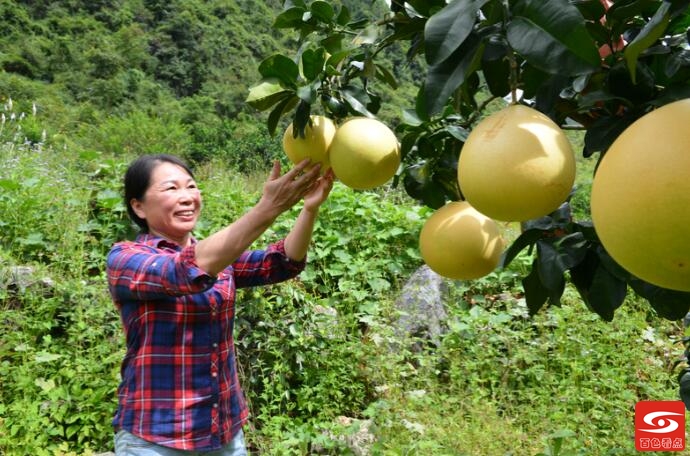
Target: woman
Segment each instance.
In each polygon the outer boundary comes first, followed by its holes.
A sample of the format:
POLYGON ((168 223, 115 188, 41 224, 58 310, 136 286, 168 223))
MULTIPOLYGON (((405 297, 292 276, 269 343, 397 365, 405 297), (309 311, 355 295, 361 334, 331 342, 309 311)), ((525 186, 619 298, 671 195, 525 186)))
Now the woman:
POLYGON ((202 206, 202 198, 191 171, 181 159, 168 155, 147 155, 136 160, 129 166, 124 179, 127 212, 141 230, 135 241, 114 244, 107 258, 107 274, 111 295, 120 313, 126 337, 127 350, 121 366, 122 380, 118 389, 118 408, 114 418, 116 455, 247 455, 242 428, 247 419, 248 411, 238 379, 233 338, 236 288, 274 283, 296 277, 304 267, 307 251, 319 209, 332 188, 333 175, 330 170, 320 177, 320 169, 305 160, 282 176, 278 162, 274 165, 258 203, 233 223, 203 240, 197 241, 192 234, 202 206), (284 212, 302 200, 304 204, 290 232, 284 239, 261 250, 248 251, 249 246, 284 212))

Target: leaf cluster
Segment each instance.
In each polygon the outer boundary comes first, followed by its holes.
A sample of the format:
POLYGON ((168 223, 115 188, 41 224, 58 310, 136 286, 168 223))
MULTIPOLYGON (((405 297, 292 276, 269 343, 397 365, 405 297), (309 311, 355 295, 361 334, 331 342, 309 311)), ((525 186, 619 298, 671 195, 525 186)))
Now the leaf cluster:
MULTIPOLYGON (((297 56, 273 55, 259 65, 262 78, 251 90, 247 101, 259 110, 270 110, 268 125, 272 133, 281 117, 290 115, 296 127, 304 129, 312 107, 318 106, 335 119, 353 115, 374 116, 386 101, 375 90, 376 81, 396 87, 395 69, 385 67, 379 57, 388 46, 405 44, 405 61, 421 68, 414 105, 403 111, 395 128, 401 139, 403 165, 393 182, 402 186, 409 196, 434 209, 451 200, 463 200, 462 183, 457 180, 458 159, 471 128, 490 111, 504 107, 506 102, 527 104, 551 117, 559 126, 584 130, 583 158, 599 153, 599 161, 619 134, 647 112, 669 102, 690 97, 690 0, 619 0, 611 3, 597 0, 409 0, 394 0, 378 21, 352 22, 347 7, 335 8, 320 1, 287 1, 274 23, 274 28, 290 28, 300 34, 297 56)), ((524 222, 521 234, 504 254, 504 267, 526 248, 535 258, 522 283, 530 313, 536 313, 546 304, 559 305, 568 281, 573 284, 588 307, 609 322, 626 298, 629 289, 649 302, 659 316, 679 320, 690 310, 690 293, 660 288, 629 274, 606 253, 589 221, 572 221, 569 202, 542 219, 524 222)))
MULTIPOLYGON (((262 80, 251 89, 248 102, 260 110, 269 110, 268 127, 273 132, 280 118, 296 108, 292 117, 296 127, 305 128, 312 106, 320 106, 328 116, 336 118, 355 115, 375 116, 384 100, 374 90, 376 81, 395 87, 394 69, 385 69, 378 56, 392 44, 406 43, 405 61, 419 64, 423 71, 413 108, 405 109, 397 126, 404 163, 393 184, 402 185, 408 195, 434 209, 451 200, 463 200, 462 183, 457 180, 458 156, 471 129, 489 110, 500 109, 504 100, 528 104, 545 113, 564 128, 573 127, 584 130, 583 157, 599 153, 599 160, 624 128, 655 107, 690 96, 689 25, 688 1, 619 0, 609 7, 602 1, 535 0, 437 0, 429 1, 392 1, 388 12, 376 22, 350 21, 349 9, 319 2, 286 2, 273 27, 300 32, 299 51, 294 59, 282 54, 270 56, 259 65, 262 80), (328 106, 333 97, 343 109, 328 106)), ((590 225, 558 221, 565 215, 557 211, 542 220, 533 221, 507 253, 508 263, 517 251, 535 245, 537 258, 524 282, 531 310, 536 311, 548 301, 557 305, 568 277, 575 284, 586 304, 608 321, 625 297, 628 286, 650 302, 659 315, 677 320, 690 308, 690 294, 659 289, 624 272, 605 252, 590 225)))

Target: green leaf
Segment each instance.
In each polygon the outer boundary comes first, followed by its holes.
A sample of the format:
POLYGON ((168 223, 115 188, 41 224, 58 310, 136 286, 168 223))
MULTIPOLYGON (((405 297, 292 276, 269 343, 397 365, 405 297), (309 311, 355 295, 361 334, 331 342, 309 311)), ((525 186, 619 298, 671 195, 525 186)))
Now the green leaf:
POLYGON ((3 190, 12 191, 17 190, 22 187, 19 183, 11 179, 10 179, 2 178, 4 179, 0 179, 0 186, 3 190))
POLYGON ((343 5, 340 10, 336 19, 336 23, 341 26, 345 26, 351 19, 351 15, 349 9, 345 6, 343 5))
POLYGON ((685 367, 678 375, 678 381, 680 393, 680 397, 685 404, 685 408, 690 411, 690 368, 685 367))
POLYGON ((522 280, 523 288, 525 292, 525 298, 528 309, 530 315, 535 315, 543 306, 549 298, 549 291, 542 283, 539 277, 537 261, 535 258, 529 275, 522 280))
POLYGON ((655 310, 660 317, 671 320, 678 320, 684 318, 690 309, 690 292, 686 292, 662 288, 651 284, 639 279, 630 279, 630 287, 640 296, 649 301, 650 304, 655 310))
POLYGON ((56 385, 55 381, 52 379, 45 380, 47 379, 41 377, 34 379, 34 384, 40 388, 44 392, 48 392, 54 389, 55 389, 56 385))
POLYGON ((584 239, 583 233, 573 233, 561 238, 548 238, 537 241, 537 250, 539 262, 539 275, 542 282, 549 290, 555 290, 560 286, 565 272, 580 263, 584 258, 587 252, 586 247, 587 243, 584 239))
POLYGON ((405 3, 413 7, 416 12, 425 17, 430 17, 434 11, 444 7, 445 5, 445 0, 407 0, 405 3))
POLYGON ((294 7, 300 7, 304 9, 306 8, 306 4, 304 0, 284 0, 284 4, 283 11, 288 10, 294 7))
POLYGON ((591 286, 589 290, 589 298, 588 303, 591 308, 606 321, 612 321, 613 319, 615 310, 621 306, 626 296, 627 284, 623 281, 617 278, 604 267, 600 267, 596 269, 591 286))
POLYGON ((113 210, 117 205, 121 203, 121 195, 116 191, 112 189, 104 189, 106 190, 99 191, 96 196, 99 206, 106 209, 113 210))
POLYGON ((299 69, 297 64, 290 58, 281 54, 276 54, 269 57, 260 63, 258 70, 264 79, 269 79, 274 78, 279 80, 289 87, 293 87, 296 83, 299 75, 299 69))
POLYGON ((417 96, 415 98, 415 106, 414 110, 418 118, 423 121, 429 121, 431 117, 428 113, 427 109, 426 90, 425 84, 423 81, 420 87, 417 92, 417 96))
POLYGON ((267 122, 267 127, 270 135, 273 136, 275 133, 278 124, 283 114, 289 111, 294 108, 297 103, 299 102, 299 98, 295 94, 291 94, 281 101, 277 105, 271 112, 268 117, 267 122))
POLYGON ((277 78, 267 78, 269 79, 264 79, 258 84, 250 88, 246 101, 249 105, 260 111, 264 111, 277 103, 283 99, 289 94, 294 92, 285 89, 277 78))
POLYGON ((330 65, 335 66, 350 54, 351 50, 347 46, 343 46, 343 40, 345 39, 345 35, 341 33, 332 33, 318 42, 331 55, 326 62, 330 65))
POLYGON ((539 229, 529 229, 522 232, 518 238, 514 240, 507 250, 505 251, 501 261, 501 267, 505 268, 511 263, 513 259, 517 257, 520 252, 526 248, 535 244, 543 235, 543 231, 539 229))
POLYGON ((597 152, 605 152, 615 140, 636 118, 627 116, 627 117, 604 116, 598 119, 590 125, 585 134, 585 148, 583 154, 586 158, 597 152))
POLYGON ((362 29, 370 25, 370 20, 366 18, 363 18, 358 20, 350 22, 347 23, 347 28, 350 29, 362 29))
POLYGON ((510 93, 510 64, 506 58, 507 52, 506 46, 489 43, 486 47, 483 56, 481 65, 482 71, 488 87, 492 95, 499 97, 503 97, 510 93))
POLYGON ((674 84, 665 88, 658 97, 653 100, 650 104, 659 107, 672 102, 687 98, 690 98, 690 86, 683 84, 674 84))
POLYGON ((447 125, 441 130, 446 132, 456 139, 464 143, 467 139, 470 133, 468 130, 458 125, 447 125))
POLYGON ((293 127, 295 138, 298 134, 301 137, 305 137, 306 133, 306 128, 311 122, 311 104, 302 99, 297 106, 293 121, 293 127))
POLYGON ((644 13, 660 1, 656 0, 619 0, 613 3, 606 13, 606 17, 607 23, 615 24, 619 24, 631 23, 636 16, 647 15, 644 13))
POLYGON ((385 83, 393 89, 397 89, 398 85, 397 81, 394 75, 386 68, 380 65, 375 64, 376 76, 377 79, 385 83))
POLYGON ((341 92, 343 99, 350 107, 353 111, 367 117, 374 117, 374 114, 367 109, 367 105, 370 101, 367 92, 352 86, 344 87, 341 92))
POLYGON ((295 28, 302 24, 302 18, 305 12, 305 9, 301 7, 293 7, 285 10, 277 16, 273 23, 273 27, 278 29, 287 28, 295 28))
POLYGON ((518 0, 513 7, 513 17, 507 28, 507 37, 511 46, 532 65, 548 73, 554 74, 575 75, 590 73, 596 71, 600 65, 600 57, 597 49, 586 29, 584 19, 576 7, 567 0, 518 0))
POLYGON ((686 409, 690 410, 690 369, 686 368, 680 373, 678 377, 679 387, 679 393, 681 398, 685 405, 686 409))
POLYGON ((309 104, 313 104, 316 99, 317 95, 316 87, 313 85, 307 85, 299 87, 296 93, 299 98, 309 104))
POLYGON ((302 69, 302 74, 307 81, 311 81, 319 77, 319 76, 323 70, 326 59, 325 51, 322 47, 316 50, 308 49, 303 52, 301 57, 302 69))
MULTIPOLYGON (((571 269, 571 279, 587 306, 607 321, 612 321, 616 309, 621 306, 626 296, 627 288, 626 282, 611 272, 602 260, 602 255, 606 256, 605 252, 589 249, 583 261, 571 269)), ((599 246, 594 248, 599 250, 599 246)))
POLYGON ((605 9, 600 0, 578 0, 573 2, 585 19, 598 22, 601 17, 606 13, 605 9))
POLYGON ((443 206, 446 202, 443 190, 432 178, 432 168, 428 162, 421 162, 407 168, 403 174, 403 184, 407 193, 413 198, 423 202, 426 206, 437 209, 443 206))
POLYGON ((439 112, 446 104, 449 98, 465 81, 469 76, 479 68, 481 60, 481 56, 484 45, 476 34, 471 34, 455 52, 447 59, 440 63, 429 68, 423 89, 426 114, 431 116, 439 112))
POLYGON ((48 247, 44 237, 43 233, 39 232, 32 232, 24 237, 20 237, 16 240, 22 245, 26 246, 43 247, 48 247))
POLYGON ((470 34, 477 19, 478 10, 489 0, 454 0, 438 12, 432 15, 426 23, 424 30, 424 41, 426 62, 430 65, 435 65, 441 63, 452 55, 470 34))
POLYGON ((60 354, 50 353, 48 352, 42 351, 36 354, 34 359, 36 363, 40 363, 51 362, 61 358, 63 356, 60 354))
POLYGON ((638 58, 643 51, 647 49, 660 38, 668 26, 670 19, 671 2, 664 1, 651 19, 642 29, 632 42, 627 45, 624 51, 624 55, 633 83, 636 83, 636 70, 638 58))
POLYGON ((333 7, 330 2, 320 0, 316 0, 311 4, 310 8, 311 14, 322 22, 328 23, 332 22, 332 21, 335 16, 335 12, 333 7))

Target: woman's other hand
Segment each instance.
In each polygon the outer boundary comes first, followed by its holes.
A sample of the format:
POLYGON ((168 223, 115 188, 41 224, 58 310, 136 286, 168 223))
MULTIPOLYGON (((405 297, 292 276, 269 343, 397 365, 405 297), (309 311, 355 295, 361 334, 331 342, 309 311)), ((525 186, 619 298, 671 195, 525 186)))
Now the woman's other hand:
POLYGON ((327 198, 333 186, 334 178, 333 170, 329 168, 324 175, 318 178, 304 196, 304 209, 308 211, 315 212, 327 198))

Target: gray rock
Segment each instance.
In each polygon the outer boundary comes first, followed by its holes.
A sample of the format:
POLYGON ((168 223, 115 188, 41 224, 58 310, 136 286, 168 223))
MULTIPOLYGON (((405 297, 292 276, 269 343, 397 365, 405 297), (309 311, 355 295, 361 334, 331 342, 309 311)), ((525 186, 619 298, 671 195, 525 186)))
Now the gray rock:
POLYGON ((336 417, 336 422, 341 425, 347 427, 353 431, 344 436, 340 436, 339 439, 344 441, 348 448, 357 456, 369 456, 371 453, 371 448, 375 440, 375 435, 371 432, 372 420, 361 420, 343 416, 336 417))
POLYGON ((403 287, 401 294, 395 304, 399 314, 398 319, 393 323, 396 336, 404 338, 409 337, 421 339, 412 348, 416 350, 421 349, 422 341, 426 340, 436 346, 440 344, 441 337, 446 333, 446 325, 447 315, 444 301, 448 288, 447 279, 436 273, 424 264, 414 272, 403 287))
POLYGON ((19 297, 29 291, 33 293, 39 293, 44 297, 49 297, 54 295, 56 284, 51 278, 39 276, 33 267, 29 266, 12 266, 8 267, 0 268, 0 298, 4 295, 8 298, 10 306, 19 306, 19 297))
MULTIPOLYGON (((375 442, 376 438, 372 431, 372 420, 364 420, 342 416, 335 417, 335 423, 340 427, 343 432, 342 434, 336 434, 332 431, 327 431, 324 433, 328 438, 339 442, 346 447, 356 456, 371 456, 371 448, 375 442)), ((331 454, 319 444, 314 444, 311 449, 311 454, 331 454)))

